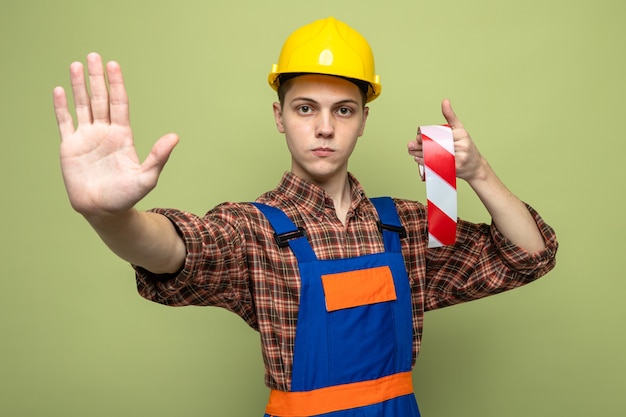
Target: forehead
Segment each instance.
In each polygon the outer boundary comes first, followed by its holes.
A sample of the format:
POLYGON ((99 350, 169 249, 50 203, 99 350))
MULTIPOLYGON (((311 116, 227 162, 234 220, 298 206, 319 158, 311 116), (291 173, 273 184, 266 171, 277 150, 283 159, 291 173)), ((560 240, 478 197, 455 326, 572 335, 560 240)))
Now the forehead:
POLYGON ((301 97, 305 97, 315 99, 327 98, 341 100, 352 100, 361 101, 361 92, 357 85, 349 81, 339 77, 319 74, 308 74, 295 77, 289 80, 289 88, 285 95, 286 100, 301 97))

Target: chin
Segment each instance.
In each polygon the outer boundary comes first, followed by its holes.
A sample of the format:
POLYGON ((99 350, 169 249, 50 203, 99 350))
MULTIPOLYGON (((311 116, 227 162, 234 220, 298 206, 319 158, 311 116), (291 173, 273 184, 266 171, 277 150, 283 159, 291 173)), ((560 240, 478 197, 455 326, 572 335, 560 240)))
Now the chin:
POLYGON ((334 178, 338 178, 347 173, 347 168, 345 169, 338 168, 336 164, 320 163, 312 165, 304 167, 300 165, 292 166, 292 172, 298 176, 316 183, 329 181, 334 178))

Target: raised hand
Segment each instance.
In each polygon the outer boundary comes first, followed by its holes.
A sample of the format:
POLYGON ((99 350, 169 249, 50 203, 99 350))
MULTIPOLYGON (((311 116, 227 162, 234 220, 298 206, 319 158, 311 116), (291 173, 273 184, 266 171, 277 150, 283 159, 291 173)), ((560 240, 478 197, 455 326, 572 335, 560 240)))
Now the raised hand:
MULTIPOLYGON (((485 169, 485 163, 475 144, 452 108, 449 100, 442 100, 442 113, 448 124, 451 128, 454 142, 456 167, 456 176, 469 182, 481 174, 481 170, 485 169)), ((408 142, 408 153, 413 156, 415 161, 422 166, 424 162, 421 136, 418 134, 415 141, 408 142)))
MULTIPOLYGON (((513 243, 532 253, 545 248, 545 243, 534 219, 525 205, 519 198, 509 191, 492 169, 486 159, 482 157, 476 146, 451 107, 449 100, 443 100, 442 105, 442 113, 452 130, 455 150, 456 172, 457 177, 465 180, 480 199, 492 218, 493 222, 501 233, 513 243)), ((423 164, 423 156, 422 139, 418 133, 416 140, 408 143, 408 151, 418 164, 423 164)))
POLYGON ((143 163, 138 158, 130 125, 128 100, 120 66, 115 62, 109 62, 106 66, 106 73, 100 56, 94 52, 87 56, 87 69, 91 94, 89 94, 83 66, 79 61, 70 65, 70 77, 75 106, 77 124, 75 128, 68 104, 66 93, 62 87, 55 88, 53 94, 56 117, 61 137, 60 159, 64 181, 72 207, 85 216, 96 216, 114 214, 130 209, 156 186, 159 175, 178 141, 176 134, 165 135, 158 140, 143 163))

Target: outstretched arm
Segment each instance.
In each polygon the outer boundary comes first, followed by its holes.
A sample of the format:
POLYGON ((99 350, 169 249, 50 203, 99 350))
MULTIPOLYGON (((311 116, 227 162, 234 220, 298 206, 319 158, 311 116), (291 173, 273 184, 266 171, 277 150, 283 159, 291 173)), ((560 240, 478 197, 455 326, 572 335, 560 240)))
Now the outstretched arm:
POLYGON ((60 156, 63 178, 71 205, 78 212, 82 214, 109 247, 122 258, 156 273, 174 272, 182 265, 185 255, 185 247, 172 224, 164 217, 157 214, 137 211, 134 206, 156 186, 161 171, 179 140, 175 134, 164 135, 156 142, 147 158, 141 163, 137 155, 130 125, 128 100, 120 66, 110 61, 104 69, 100 55, 93 53, 87 56, 87 69, 91 94, 89 93, 82 63, 76 62, 70 65, 70 77, 77 121, 76 128, 70 112, 65 91, 60 87, 55 88, 53 94, 55 112, 61 138, 60 156))
MULTIPOLYGON (((453 110, 449 101, 445 99, 442 103, 442 111, 443 115, 452 129, 455 148, 456 169, 457 177, 466 181, 478 196, 490 214, 494 223, 500 232, 515 244, 531 253, 536 252, 545 248, 545 244, 542 237, 532 216, 522 201, 511 192, 507 188, 497 176, 485 158, 481 155, 469 134, 465 129, 453 110)), ((423 156, 421 138, 418 134, 416 140, 408 143, 408 150, 418 164, 423 164, 423 156)))

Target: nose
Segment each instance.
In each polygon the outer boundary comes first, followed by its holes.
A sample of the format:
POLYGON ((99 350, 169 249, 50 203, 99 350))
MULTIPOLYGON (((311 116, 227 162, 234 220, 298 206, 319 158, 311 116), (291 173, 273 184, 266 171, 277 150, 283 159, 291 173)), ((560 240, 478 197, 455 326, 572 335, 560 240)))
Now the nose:
POLYGON ((327 111, 321 111, 318 117, 318 122, 316 128, 316 137, 329 139, 334 137, 334 121, 331 112, 327 111))

